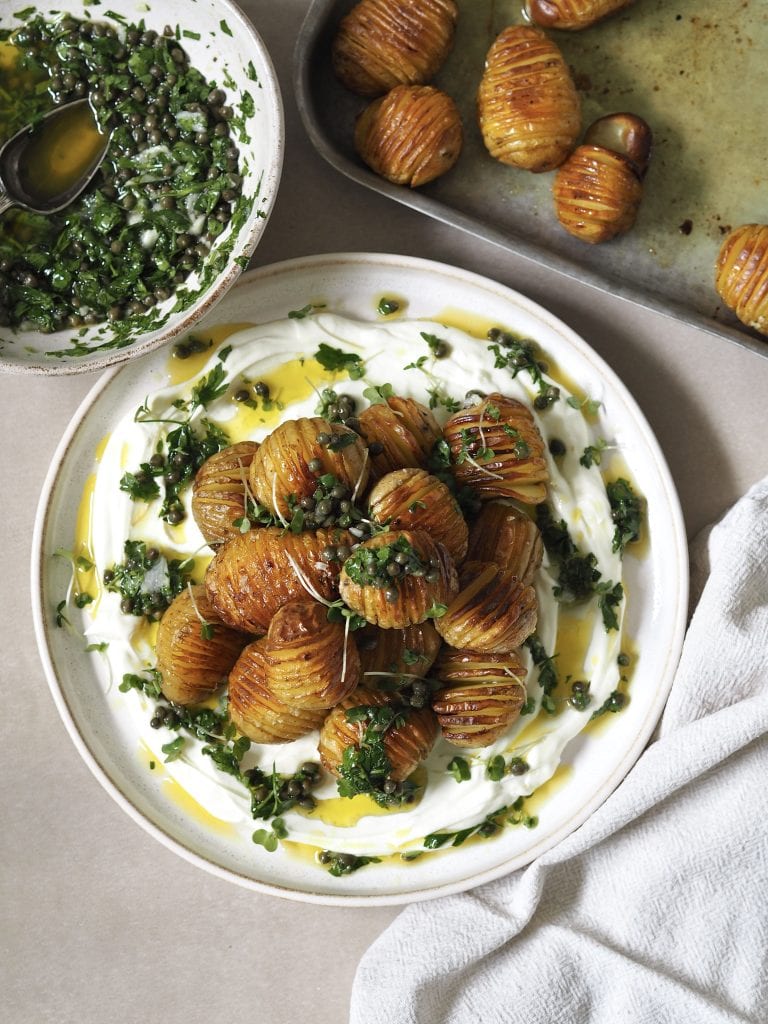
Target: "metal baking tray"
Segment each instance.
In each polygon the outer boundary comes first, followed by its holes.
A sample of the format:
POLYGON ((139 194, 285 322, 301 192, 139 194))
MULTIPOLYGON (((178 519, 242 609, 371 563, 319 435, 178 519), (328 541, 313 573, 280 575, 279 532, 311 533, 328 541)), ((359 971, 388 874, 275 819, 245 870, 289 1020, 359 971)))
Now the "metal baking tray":
POLYGON ((300 114, 313 145, 324 158, 347 177, 441 221, 449 223, 572 278, 684 321, 767 357, 768 341, 745 327, 721 303, 714 289, 714 265, 721 242, 730 227, 768 218, 768 122, 764 110, 768 87, 768 4, 761 0, 723 0, 707 5, 698 0, 639 0, 620 14, 582 32, 551 32, 571 68, 582 99, 584 127, 607 112, 630 111, 645 117, 654 131, 654 151, 638 220, 631 233, 600 246, 587 245, 566 234, 555 219, 551 194, 552 174, 533 174, 504 166, 487 155, 476 122, 475 97, 487 50, 502 27, 523 21, 521 0, 459 0, 460 14, 454 49, 434 82, 454 98, 463 117, 465 140, 460 160, 447 175, 418 190, 392 185, 370 171, 354 153, 353 123, 367 101, 346 91, 334 76, 330 61, 331 43, 341 17, 354 5, 354 0, 312 0, 296 44, 294 83, 300 114))

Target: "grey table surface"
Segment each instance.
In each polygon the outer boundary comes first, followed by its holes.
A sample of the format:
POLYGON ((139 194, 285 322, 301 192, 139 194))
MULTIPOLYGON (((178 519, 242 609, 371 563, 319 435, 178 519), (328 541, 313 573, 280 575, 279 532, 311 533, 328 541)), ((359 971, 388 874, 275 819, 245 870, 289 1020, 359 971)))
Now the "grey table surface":
MULTIPOLYGON (((252 893, 206 874, 174 855, 135 825, 108 796, 82 763, 55 711, 39 660, 31 623, 29 569, 33 517, 44 477, 60 435, 98 375, 56 378, 0 376, 3 435, 0 458, 6 543, 0 601, 3 771, 0 777, 0 1001, 3 1019, 16 1024, 129 1024, 150 1019, 168 1024, 234 1016, 278 1024, 303 1020, 318 1024, 336 1024, 347 1019, 350 987, 358 957, 396 915, 397 909, 323 908, 252 893)), ((295 104, 291 82, 292 51, 308 0, 247 0, 241 4, 261 33, 273 57, 284 95, 287 136, 285 167, 276 207, 254 260, 256 266, 311 253, 338 251, 396 252, 435 259, 490 276, 542 303, 584 337, 620 375, 641 405, 666 455, 679 492, 689 536, 720 515, 752 483, 768 472, 767 417, 768 359, 663 317, 569 281, 482 241, 432 221, 343 179, 318 157, 307 140, 295 104)))

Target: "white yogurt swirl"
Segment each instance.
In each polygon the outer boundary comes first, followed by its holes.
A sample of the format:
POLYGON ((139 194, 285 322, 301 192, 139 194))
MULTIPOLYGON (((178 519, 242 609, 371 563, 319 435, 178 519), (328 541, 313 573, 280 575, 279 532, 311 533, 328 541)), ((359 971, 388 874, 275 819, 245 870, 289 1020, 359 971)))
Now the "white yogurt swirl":
MULTIPOLYGON (((578 549, 594 553, 603 581, 622 581, 621 557, 612 548, 614 525, 600 468, 582 466, 578 460, 586 447, 596 442, 599 431, 578 408, 566 402, 569 393, 558 380, 562 398, 542 413, 532 408, 538 390, 525 370, 513 379, 508 369, 496 368, 487 344, 457 329, 423 321, 356 322, 323 312, 242 330, 225 341, 232 349, 222 364, 233 387, 201 413, 230 434, 230 441, 261 440, 282 420, 314 415, 318 399, 302 375, 322 390, 332 379, 318 372, 312 357, 321 343, 359 354, 365 363, 365 378, 354 381, 339 373, 331 386, 365 403, 362 393, 367 386, 391 383, 395 393, 426 402, 427 390, 438 383, 445 394, 460 401, 468 390, 497 391, 527 403, 545 440, 564 440, 567 452, 556 460, 547 453, 551 481, 548 498, 557 519, 563 518, 578 549), (258 413, 251 414, 243 434, 243 408, 231 399, 238 381, 267 379, 291 361, 304 359, 296 368, 303 396, 260 424, 258 413), (448 343, 449 355, 434 360, 422 334, 434 334, 448 343), (405 369, 425 354, 428 358, 421 368, 405 369)), ((317 815, 290 811, 283 815, 290 839, 319 848, 361 855, 385 855, 421 848, 424 836, 439 831, 457 831, 477 823, 490 813, 535 790, 554 775, 566 746, 618 685, 621 629, 607 632, 595 599, 582 606, 583 677, 590 680, 591 709, 579 712, 564 701, 554 717, 540 710, 522 718, 493 746, 477 751, 461 750, 440 739, 425 763, 427 782, 419 803, 393 813, 365 816, 353 826, 334 825, 322 820, 323 801, 337 796, 331 779, 315 792, 321 803, 317 815), (487 761, 498 754, 523 756, 529 770, 494 782, 486 774, 487 761), (470 762, 472 778, 459 784, 445 766, 458 754, 470 762)), ((99 572, 123 560, 125 539, 142 540, 174 557, 211 554, 190 515, 181 527, 171 527, 158 517, 160 501, 132 502, 119 486, 122 475, 148 461, 171 426, 125 418, 116 425, 102 454, 95 482, 90 526, 92 550, 99 572)), ((247 843, 254 828, 247 791, 234 779, 218 771, 197 740, 188 739, 181 758, 163 766, 166 772, 213 817, 230 823, 247 843)), ((155 664, 149 631, 120 610, 120 596, 102 590, 92 606, 86 633, 90 643, 108 643, 105 653, 113 680, 155 664)), ((317 760, 317 733, 285 745, 253 745, 242 765, 290 773, 306 760, 317 760)), ((151 701, 135 691, 120 693, 114 686, 110 695, 123 715, 133 716, 137 738, 160 764, 165 759, 161 750, 177 733, 150 728, 151 701)), ((548 655, 556 652, 562 610, 551 593, 554 582, 546 561, 535 582, 540 607, 537 632, 548 655)), ((193 380, 150 393, 146 404, 152 419, 182 419, 173 401, 188 398, 195 382, 219 364, 219 345, 193 380)), ((528 692, 540 707, 538 673, 525 650, 528 692)), ((450 413, 438 407, 434 413, 443 423, 450 413)), ((621 624, 625 601, 615 610, 621 624)), ((279 389, 271 399, 281 402, 279 389)), ((190 488, 184 499, 189 510, 190 488)))

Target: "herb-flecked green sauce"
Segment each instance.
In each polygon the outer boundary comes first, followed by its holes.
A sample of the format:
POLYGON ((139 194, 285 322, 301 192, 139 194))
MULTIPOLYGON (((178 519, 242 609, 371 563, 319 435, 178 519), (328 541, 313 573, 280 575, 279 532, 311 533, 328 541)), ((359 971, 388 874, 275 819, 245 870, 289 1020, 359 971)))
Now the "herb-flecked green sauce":
MULTIPOLYGON (((210 251, 230 222, 234 230, 244 217, 238 149, 232 135, 236 117, 226 95, 192 67, 177 33, 168 26, 162 34, 138 25, 37 16, 15 30, 0 32, 0 140, 5 140, 58 105, 87 96, 100 132, 111 134, 108 151, 100 170, 81 197, 58 214, 45 216, 18 209, 9 210, 0 221, 0 325, 34 329, 47 333, 108 322, 112 337, 105 345, 127 343, 134 328, 144 329, 150 321, 163 322, 157 307, 183 309, 191 297, 182 285, 196 271, 203 287, 218 267, 221 253, 210 251)), ((36 169, 38 181, 56 172, 53 165, 36 169)), ((74 131, 71 146, 79 145, 74 131)))

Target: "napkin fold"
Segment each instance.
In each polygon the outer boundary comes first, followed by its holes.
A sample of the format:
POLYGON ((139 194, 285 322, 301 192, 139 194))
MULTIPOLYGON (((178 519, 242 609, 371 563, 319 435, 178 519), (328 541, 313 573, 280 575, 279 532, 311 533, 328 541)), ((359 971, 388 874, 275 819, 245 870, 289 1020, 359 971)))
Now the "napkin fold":
POLYGON ((655 737, 619 788, 577 831, 526 868, 470 892, 408 907, 369 949, 359 964, 352 992, 351 1024, 568 1024, 768 1022, 768 524, 768 478, 752 488, 708 535, 704 549, 711 570, 689 628, 671 694, 655 737))

